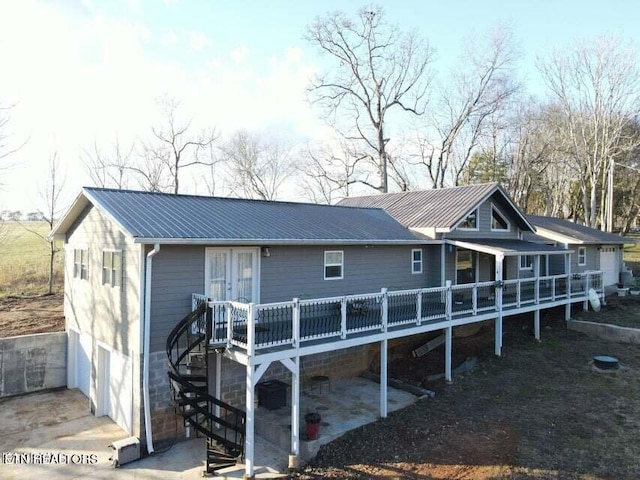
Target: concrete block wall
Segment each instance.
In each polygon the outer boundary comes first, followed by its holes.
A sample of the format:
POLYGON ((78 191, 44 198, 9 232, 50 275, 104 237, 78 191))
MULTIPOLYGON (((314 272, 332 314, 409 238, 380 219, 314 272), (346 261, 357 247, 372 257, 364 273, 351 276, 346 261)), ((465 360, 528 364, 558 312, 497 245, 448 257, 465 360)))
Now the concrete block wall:
MULTIPOLYGON (((168 375, 168 362, 167 355, 165 351, 152 352, 149 356, 149 397, 151 409, 152 427, 154 443, 175 437, 180 438, 184 438, 184 428, 182 418, 175 414, 173 406, 171 402, 171 393, 168 375)), ((144 423, 141 428, 141 433, 144 438, 144 423)), ((144 417, 142 412, 141 414, 142 422, 144 422, 144 417)), ((142 402, 139 409, 143 408, 142 402)))
POLYGON ((67 385, 66 358, 67 345, 65 332, 55 332, 4 338, 0 338, 0 397, 16 395, 51 388, 63 387, 67 385))
MULTIPOLYGON (((357 376, 368 369, 372 355, 372 350, 370 345, 351 348, 301 357, 301 388, 305 387, 311 377, 318 375, 326 375, 333 379, 357 376)), ((245 409, 246 375, 246 367, 224 358, 222 366, 222 400, 241 409, 245 409)), ((273 362, 259 381, 278 380, 291 384, 291 372, 279 362, 273 362)), ((213 384, 209 388, 213 391, 213 384)))

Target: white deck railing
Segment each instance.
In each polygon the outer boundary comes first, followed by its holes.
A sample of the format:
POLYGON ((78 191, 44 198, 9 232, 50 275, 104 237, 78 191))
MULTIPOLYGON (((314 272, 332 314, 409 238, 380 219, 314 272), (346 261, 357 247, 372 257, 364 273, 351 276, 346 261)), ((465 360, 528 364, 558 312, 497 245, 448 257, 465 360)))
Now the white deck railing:
POLYGON ((604 296, 602 271, 593 271, 570 275, 565 274, 523 279, 511 279, 501 282, 488 282, 419 289, 388 291, 384 289, 379 293, 362 294, 261 304, 249 304, 231 301, 212 301, 202 294, 193 294, 192 299, 194 309, 200 302, 209 301, 207 320, 211 322, 211 342, 241 348, 252 354, 257 350, 285 345, 298 346, 302 343, 334 338, 338 341, 354 335, 364 335, 432 323, 437 323, 476 317, 499 311, 517 313, 519 309, 527 311, 552 303, 556 305, 587 300, 589 289, 594 289, 600 297, 604 296))

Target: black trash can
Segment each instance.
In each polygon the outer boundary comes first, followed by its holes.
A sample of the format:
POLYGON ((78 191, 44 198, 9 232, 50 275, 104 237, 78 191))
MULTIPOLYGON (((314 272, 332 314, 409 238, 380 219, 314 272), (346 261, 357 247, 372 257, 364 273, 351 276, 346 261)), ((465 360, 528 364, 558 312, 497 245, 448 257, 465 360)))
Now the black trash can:
POLYGON ((258 406, 262 406, 269 410, 275 410, 286 406, 287 390, 288 385, 281 381, 273 380, 271 381, 267 381, 261 382, 256 385, 258 396, 258 406))

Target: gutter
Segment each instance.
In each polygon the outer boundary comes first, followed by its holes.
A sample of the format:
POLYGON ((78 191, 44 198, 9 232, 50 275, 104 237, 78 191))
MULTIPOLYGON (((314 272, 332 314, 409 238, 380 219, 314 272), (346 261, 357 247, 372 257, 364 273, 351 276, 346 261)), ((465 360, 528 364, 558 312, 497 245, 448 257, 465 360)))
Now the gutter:
POLYGON ((151 416, 149 394, 149 360, 150 338, 150 319, 151 297, 151 287, 152 259, 160 250, 160 244, 156 243, 153 249, 146 255, 145 276, 144 313, 143 338, 143 391, 144 413, 146 441, 148 454, 152 454, 154 451, 152 435, 151 416))

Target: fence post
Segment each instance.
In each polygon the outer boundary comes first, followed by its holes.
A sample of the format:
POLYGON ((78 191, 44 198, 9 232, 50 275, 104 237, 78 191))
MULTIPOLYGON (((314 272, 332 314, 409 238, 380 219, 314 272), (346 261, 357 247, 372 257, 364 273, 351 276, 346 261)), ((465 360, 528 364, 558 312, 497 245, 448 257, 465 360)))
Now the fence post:
POLYGON ((247 325, 247 354, 252 357, 253 357, 255 350, 255 305, 252 301, 248 306, 247 325))
POLYGON ((421 325, 422 313, 422 295, 423 291, 419 290, 417 294, 416 301, 416 307, 417 325, 419 326, 421 325))
POLYGON ((477 291, 478 285, 474 284, 472 291, 472 302, 473 316, 477 315, 477 291))
POLYGON ((341 301, 341 338, 345 340, 347 333, 347 326, 346 322, 347 312, 347 298, 343 297, 341 301))
POLYGON ((231 343, 233 336, 233 329, 232 304, 230 301, 226 303, 226 309, 227 319, 226 317, 227 330, 226 334, 227 340, 227 349, 231 348, 231 343))
POLYGON ((387 332, 388 318, 388 299, 387 288, 381 288, 382 300, 382 320, 381 329, 383 332, 387 332))
POLYGON ((447 280, 445 286, 446 290, 446 294, 445 315, 447 320, 451 322, 452 316, 452 284, 450 280, 447 280))
POLYGON ((299 348, 300 336, 300 303, 299 298, 293 298, 292 303, 292 343, 295 348, 299 348))

